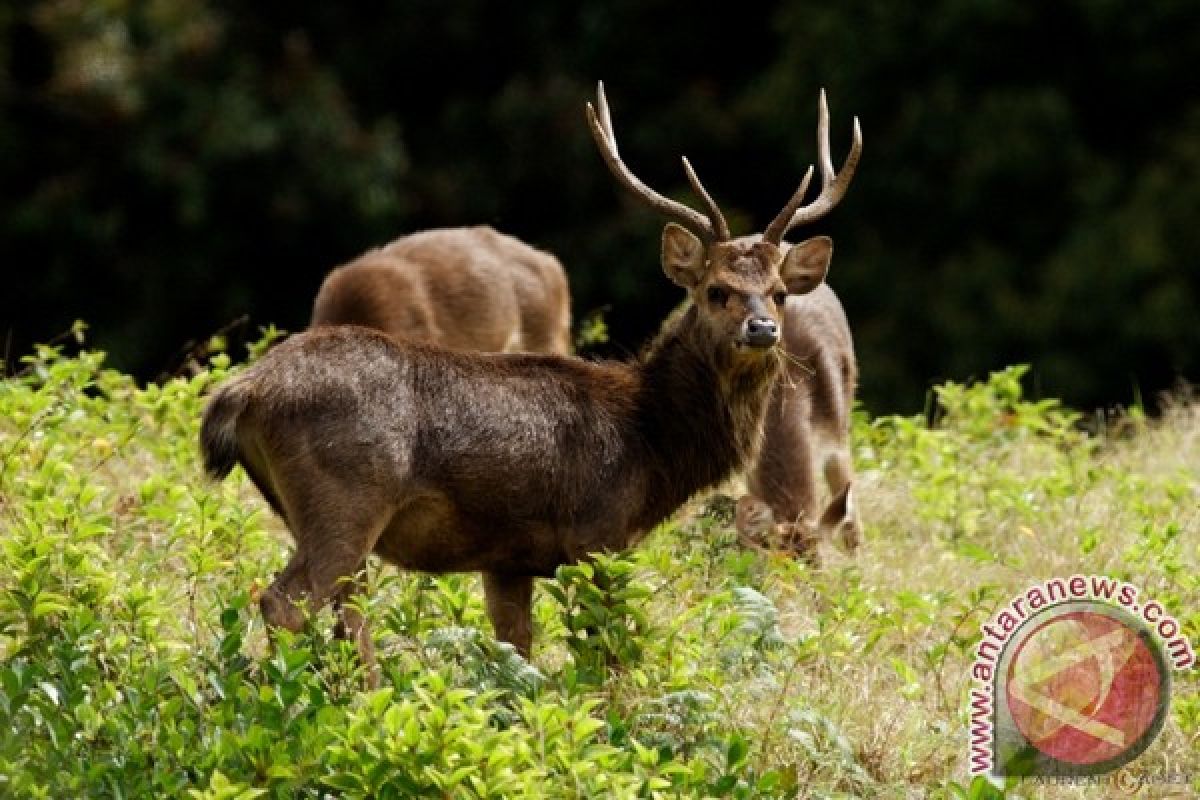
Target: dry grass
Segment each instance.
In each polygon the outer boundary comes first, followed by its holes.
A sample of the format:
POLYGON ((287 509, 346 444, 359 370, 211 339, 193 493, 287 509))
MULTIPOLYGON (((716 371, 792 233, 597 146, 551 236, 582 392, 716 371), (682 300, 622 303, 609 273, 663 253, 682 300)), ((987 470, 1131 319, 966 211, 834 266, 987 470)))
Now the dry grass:
MULTIPOLYGON (((855 781, 833 746, 820 758, 787 736, 774 735, 764 761, 798 764, 810 791, 903 797, 924 797, 928 788, 967 775, 967 692, 979 628, 997 608, 1039 581, 1078 574, 1115 575, 1141 588, 1143 597, 1159 599, 1180 621, 1194 644, 1200 629, 1200 405, 1176 401, 1154 422, 1120 416, 1099 436, 1024 435, 1005 411, 991 435, 969 435, 951 419, 941 431, 916 433, 930 456, 924 460, 868 427, 859 428, 859 497, 868 531, 866 546, 849 558, 826 548, 823 570, 813 571, 783 557, 755 556, 754 585, 775 602, 784 639, 811 645, 785 647, 768 686, 751 680, 725 682, 733 719, 750 730, 765 730, 782 712, 813 711, 840 731, 871 782, 855 781), (960 495, 939 514, 929 507, 930 486, 939 483, 941 493, 960 495)), ((1142 790, 1145 797, 1190 796, 1200 788, 1200 683, 1194 669, 1174 675, 1173 711, 1157 741, 1127 769, 1135 773, 1190 774, 1191 786, 1153 785, 1142 790)), ((1015 792, 1026 797, 1129 797, 1128 790, 1110 786, 1048 786, 1027 782, 1015 792)), ((670 621, 704 598, 677 574, 675 590, 660 598, 653 617, 670 621)), ((720 586, 728 570, 710 569, 709 592, 720 586)), ((684 531, 696 525, 696 509, 680 523, 684 531)), ((663 547, 674 531, 662 534, 652 547, 663 547)), ((733 543, 726 529, 711 534, 733 543)))

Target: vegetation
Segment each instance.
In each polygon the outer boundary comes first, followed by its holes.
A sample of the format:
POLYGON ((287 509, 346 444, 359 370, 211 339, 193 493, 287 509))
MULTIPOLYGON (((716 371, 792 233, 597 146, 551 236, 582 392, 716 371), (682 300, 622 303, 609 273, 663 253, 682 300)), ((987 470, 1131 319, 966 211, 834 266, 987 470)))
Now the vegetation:
POLYGON ((244 314, 299 329, 324 272, 370 247, 416 229, 488 222, 557 253, 570 271, 577 316, 608 303, 615 349, 634 350, 679 297, 655 267, 660 220, 620 196, 589 139, 582 113, 599 77, 607 81, 627 159, 648 182, 684 200, 690 196, 678 159, 686 152, 740 232, 759 228, 780 208, 815 155, 812 141, 818 88, 828 87, 839 164, 855 113, 863 119, 863 164, 844 205, 820 228, 838 242, 831 279, 853 319, 869 409, 914 411, 932 382, 980 377, 1011 362, 1032 363, 1036 391, 1083 408, 1127 402, 1135 385, 1149 398, 1181 376, 1200 380, 1199 304, 1200 106, 1192 76, 1200 73, 1200 5, 1193 1, 1011 3, 953 0, 918 3, 760 1, 708 13, 667 0, 526 0, 518 13, 504 3, 409 0, 364 7, 332 3, 233 3, 226 0, 16 0, 0 5, 0 254, 7 298, 0 338, 13 334, 11 353, 23 353, 84 315, 118 366, 146 378, 172 369, 177 344, 209 334, 244 314))
MULTIPOLYGON (((854 558, 828 553, 824 569, 737 547, 725 496, 700 498, 635 551, 560 570, 557 580, 541 581, 536 600, 539 650, 530 664, 492 639, 474 576, 431 576, 375 570, 366 606, 379 644, 384 689, 365 693, 351 646, 330 638, 328 610, 302 635, 279 634, 269 647, 254 600, 289 550, 285 532, 240 472, 219 485, 203 479, 195 449, 205 391, 237 369, 222 352, 194 377, 141 388, 94 351, 70 358, 45 345, 0 386, 0 795, 8 797, 278 797, 1000 797, 1003 791, 966 779, 966 690, 979 623, 1033 581, 1083 571, 1128 579, 1173 612, 1194 641, 1200 631, 1200 477, 1200 406, 1180 401, 1155 423, 1134 412, 1111 420, 1084 420, 1052 401, 1029 402, 1022 393, 1022 367, 1003 371, 978 384, 939 386, 937 424, 906 417, 856 418, 855 442, 868 542, 854 558)), ((1177 675, 1169 720, 1157 742, 1135 764, 1148 772, 1186 773, 1200 790, 1200 682, 1195 671, 1177 675)), ((1009 786, 1011 797, 1103 797, 1096 787, 1009 786)))

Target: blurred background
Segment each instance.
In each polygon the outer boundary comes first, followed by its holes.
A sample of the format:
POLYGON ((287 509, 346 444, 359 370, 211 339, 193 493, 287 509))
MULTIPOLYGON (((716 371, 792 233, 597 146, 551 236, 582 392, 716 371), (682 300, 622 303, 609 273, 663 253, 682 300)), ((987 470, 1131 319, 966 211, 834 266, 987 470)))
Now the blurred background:
POLYGON ((1200 10, 1195 0, 1016 2, 994 0, 738 2, 709 15, 665 0, 487 2, 483 0, 313 3, 200 0, 6 0, 0 9, 0 328, 8 361, 84 318, 113 364, 148 379, 172 367, 182 348, 248 313, 251 324, 301 329, 324 273, 366 249, 420 228, 488 223, 557 254, 569 270, 576 318, 606 307, 612 356, 634 352, 681 296, 658 270, 660 219, 623 195, 589 140, 582 107, 604 78, 624 159, 651 186, 691 203, 678 156, 687 154, 739 233, 761 229, 782 207, 815 154, 816 99, 822 85, 829 91, 834 159, 839 166, 849 146, 852 116, 860 116, 866 145, 858 176, 842 206, 808 232, 832 234, 837 246, 829 280, 847 307, 860 355, 863 403, 874 413, 918 410, 932 381, 978 377, 1010 363, 1033 363, 1034 391, 1084 408, 1129 403, 1200 375, 1200 10))

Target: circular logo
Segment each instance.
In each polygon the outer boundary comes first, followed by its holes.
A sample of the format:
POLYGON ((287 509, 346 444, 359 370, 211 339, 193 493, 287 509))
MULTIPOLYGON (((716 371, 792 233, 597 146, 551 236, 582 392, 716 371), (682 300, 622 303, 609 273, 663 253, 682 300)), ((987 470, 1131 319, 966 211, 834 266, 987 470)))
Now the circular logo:
POLYGON ((1162 653, 1148 631, 1133 617, 1114 607, 1090 603, 1055 608, 1042 616, 1019 641, 1007 668, 1006 699, 1015 727, 1030 745, 1059 764, 1105 771, 1119 767, 1141 754, 1156 736, 1166 716, 1169 676, 1162 653))

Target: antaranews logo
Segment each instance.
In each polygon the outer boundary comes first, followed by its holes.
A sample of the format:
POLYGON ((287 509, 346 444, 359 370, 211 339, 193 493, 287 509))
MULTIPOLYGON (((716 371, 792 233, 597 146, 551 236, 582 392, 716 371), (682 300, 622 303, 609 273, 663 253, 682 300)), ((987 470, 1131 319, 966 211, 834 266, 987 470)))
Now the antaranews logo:
POLYGON ((1137 587, 1109 577, 1078 575, 1039 583, 1012 600, 984 625, 971 673, 976 685, 970 690, 969 769, 974 775, 1013 776, 1091 776, 1110 772, 1132 761, 1154 741, 1167 715, 1172 671, 1187 669, 1195 663, 1194 653, 1178 622, 1157 602, 1142 602, 1137 587))

